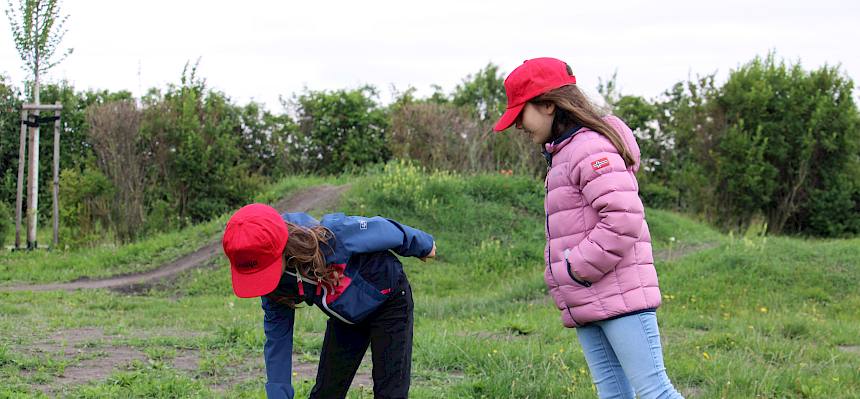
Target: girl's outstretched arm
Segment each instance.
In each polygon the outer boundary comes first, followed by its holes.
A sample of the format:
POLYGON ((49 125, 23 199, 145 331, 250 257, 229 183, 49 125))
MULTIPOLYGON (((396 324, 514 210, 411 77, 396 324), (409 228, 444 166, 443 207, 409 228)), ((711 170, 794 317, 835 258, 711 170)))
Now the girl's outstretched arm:
POLYGON ((377 216, 369 218, 357 216, 346 216, 342 214, 331 214, 324 217, 321 223, 332 231, 336 238, 336 247, 334 256, 330 261, 335 263, 346 262, 351 254, 376 252, 380 251, 391 250, 400 255, 421 258, 427 258, 434 249, 434 238, 430 234, 392 220, 377 216))

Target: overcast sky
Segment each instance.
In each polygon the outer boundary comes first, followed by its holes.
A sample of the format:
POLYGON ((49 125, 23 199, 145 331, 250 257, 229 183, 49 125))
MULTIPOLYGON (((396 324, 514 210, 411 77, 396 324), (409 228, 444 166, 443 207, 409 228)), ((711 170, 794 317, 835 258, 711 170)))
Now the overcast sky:
MULTIPOLYGON (((806 69, 841 64, 842 71, 855 80, 860 77, 860 1, 616 1, 486 1, 450 0, 419 1, 328 1, 66 0, 62 2, 63 14, 70 14, 63 46, 75 48, 73 55, 49 72, 48 80, 67 79, 79 90, 90 88, 132 91, 136 95, 149 88, 178 82, 185 62, 201 59, 198 72, 212 88, 223 91, 241 105, 253 99, 279 111, 278 97, 300 92, 306 87, 313 90, 351 88, 370 83, 380 89, 382 102, 390 101, 392 84, 400 91, 413 85, 420 95, 430 95, 434 83, 449 91, 466 76, 493 62, 507 73, 529 57, 554 56, 572 65, 580 85, 593 94, 599 78, 607 79, 616 70, 622 92, 653 98, 679 80, 715 72, 722 82, 730 70, 774 49, 781 58, 801 61, 806 69)), ((19 85, 24 76, 5 15, 0 18, 0 72, 19 85)))

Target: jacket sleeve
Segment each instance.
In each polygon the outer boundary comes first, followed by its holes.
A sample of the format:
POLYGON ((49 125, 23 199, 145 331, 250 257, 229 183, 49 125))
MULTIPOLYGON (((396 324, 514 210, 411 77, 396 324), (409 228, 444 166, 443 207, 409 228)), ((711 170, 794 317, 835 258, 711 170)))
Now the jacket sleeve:
POLYGON ((263 324, 265 336, 264 352, 267 380, 265 387, 268 398, 291 399, 295 396, 291 381, 291 366, 293 341, 294 309, 262 297, 262 307, 264 311, 264 320, 263 324))
POLYGON ((575 165, 571 173, 571 179, 579 182, 584 199, 597 211, 598 223, 578 245, 571 249, 568 261, 576 274, 588 281, 595 282, 614 269, 625 254, 630 252, 634 244, 639 240, 644 220, 644 208, 638 194, 638 186, 632 172, 627 169, 621 156, 617 153, 604 151, 587 156, 575 165))
POLYGON ((306 213, 298 212, 293 213, 286 213, 282 214, 282 218, 286 221, 300 226, 308 227, 317 225, 320 223, 315 219, 306 213))
POLYGON ((343 248, 349 253, 366 253, 391 250, 401 256, 418 257, 424 257, 431 252, 435 239, 429 234, 422 231, 379 216, 369 218, 357 216, 344 216, 341 222, 332 229, 337 241, 337 246, 343 248))

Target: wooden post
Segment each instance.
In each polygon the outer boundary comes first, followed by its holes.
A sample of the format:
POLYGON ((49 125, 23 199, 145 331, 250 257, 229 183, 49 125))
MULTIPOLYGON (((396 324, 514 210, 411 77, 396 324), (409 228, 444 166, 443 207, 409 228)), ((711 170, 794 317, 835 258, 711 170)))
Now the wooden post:
MULTIPOLYGON (((29 159, 27 197, 27 249, 36 249, 38 244, 36 234, 37 230, 38 214, 37 210, 38 204, 38 177, 39 155, 39 127, 30 128, 29 147, 29 159)), ((38 118, 38 111, 35 111, 36 118, 38 118)))
MULTIPOLYGON (((39 153, 39 137, 40 129, 38 123, 35 127, 30 129, 30 137, 28 179, 28 196, 27 218, 28 224, 27 247, 30 250, 38 248, 37 235, 38 213, 38 185, 39 153)), ((40 87, 38 69, 38 61, 36 65, 34 91, 33 93, 35 109, 33 113, 38 121, 40 114, 39 110, 40 100, 40 87)), ((38 60, 38 52, 35 58, 38 60)))
MULTIPOLYGON (((52 246, 56 248, 58 244, 59 211, 58 197, 59 181, 59 149, 60 127, 60 110, 54 110, 54 116, 58 118, 54 122, 53 175, 53 242, 52 246)), ((54 105, 61 106, 58 101, 54 105)))
POLYGON ((21 110, 20 131, 20 137, 19 152, 18 169, 16 195, 16 207, 15 211, 16 223, 15 249, 20 249, 21 239, 21 230, 23 195, 23 185, 25 157, 26 151, 27 126, 23 123, 27 118, 27 110, 21 110))
POLYGON ((23 104, 21 109, 28 111, 32 111, 36 110, 49 111, 62 110, 62 104, 57 103, 55 104, 44 104, 40 105, 30 104, 23 104))
MULTIPOLYGON (((27 161, 29 168, 27 191, 27 249, 35 249, 38 245, 36 237, 38 188, 38 155, 39 127, 28 129, 31 133, 29 139, 29 157, 27 161)), ((59 115, 62 105, 58 103, 48 105, 30 104, 23 104, 21 115, 21 132, 19 152, 19 161, 18 180, 16 200, 16 249, 21 247, 20 235, 23 204, 22 193, 24 189, 24 170, 25 156, 27 149, 27 126, 22 123, 28 119, 28 113, 32 112, 38 122, 39 110, 55 111, 55 115, 59 115)), ((58 155, 59 121, 55 121, 55 168, 58 168, 58 155)), ((55 170, 55 181, 58 182, 58 170, 55 170)), ((59 209, 54 209, 56 215, 59 209)))

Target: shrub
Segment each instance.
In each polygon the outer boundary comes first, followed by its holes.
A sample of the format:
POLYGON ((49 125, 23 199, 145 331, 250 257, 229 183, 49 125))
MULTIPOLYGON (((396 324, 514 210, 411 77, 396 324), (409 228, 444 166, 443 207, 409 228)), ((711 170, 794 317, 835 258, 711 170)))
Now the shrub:
POLYGON ((5 245, 5 240, 6 238, 14 228, 14 216, 10 210, 10 207, 4 201, 0 201, 0 249, 5 245))
POLYGON ((375 102, 376 90, 369 86, 353 90, 319 91, 309 91, 297 97, 292 103, 299 127, 298 132, 292 139, 293 146, 289 148, 291 161, 298 166, 293 168, 303 171, 320 171, 331 174, 353 169, 367 165, 386 161, 389 156, 385 142, 388 120, 384 110, 375 102))

